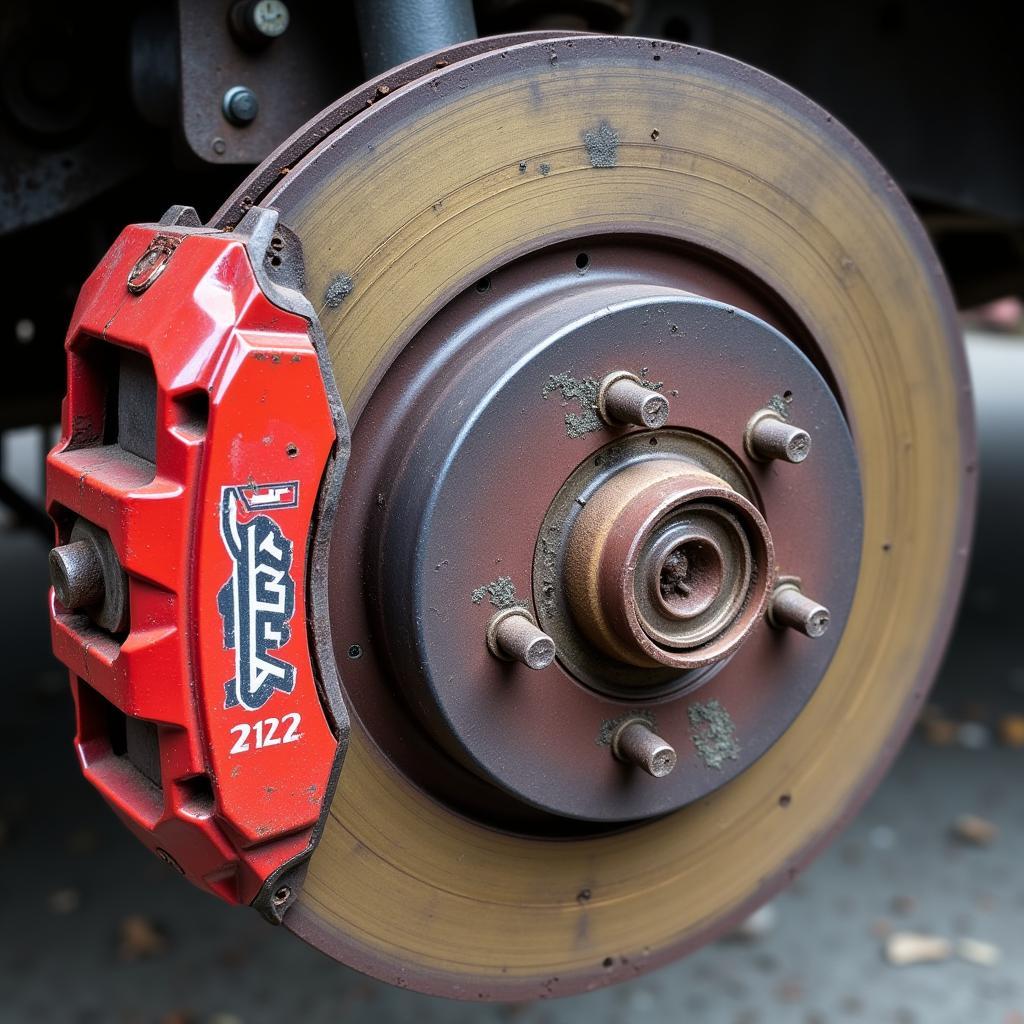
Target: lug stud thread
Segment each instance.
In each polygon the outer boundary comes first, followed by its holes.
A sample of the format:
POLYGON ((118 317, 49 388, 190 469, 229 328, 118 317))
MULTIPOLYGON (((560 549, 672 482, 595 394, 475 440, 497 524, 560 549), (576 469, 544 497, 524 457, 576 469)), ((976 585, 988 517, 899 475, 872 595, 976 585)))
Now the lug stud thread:
POLYGON ((500 611, 490 620, 487 631, 487 644, 493 655, 504 660, 516 661, 533 670, 541 670, 551 666, 556 654, 555 642, 537 626, 533 618, 525 609, 513 608, 500 611))
POLYGON ((811 638, 818 638, 824 635, 828 628, 830 620, 830 612, 826 607, 803 594, 798 585, 791 583, 784 583, 776 588, 769 602, 768 613, 769 623, 778 628, 792 628, 811 638))
POLYGON ((612 739, 612 752, 618 759, 639 767, 655 778, 663 778, 672 772, 677 762, 677 755, 673 747, 654 732, 645 721, 635 719, 621 725, 612 739))
POLYGON ((795 464, 802 462, 809 454, 811 446, 811 437, 807 431, 786 422, 770 410, 761 410, 751 419, 746 432, 746 448, 751 457, 759 461, 780 460, 795 464))
POLYGON ((669 402, 665 396, 645 385, 634 375, 621 370, 606 375, 600 386, 598 394, 598 411, 604 421, 612 425, 630 424, 650 429, 658 429, 666 424, 669 414, 669 402))

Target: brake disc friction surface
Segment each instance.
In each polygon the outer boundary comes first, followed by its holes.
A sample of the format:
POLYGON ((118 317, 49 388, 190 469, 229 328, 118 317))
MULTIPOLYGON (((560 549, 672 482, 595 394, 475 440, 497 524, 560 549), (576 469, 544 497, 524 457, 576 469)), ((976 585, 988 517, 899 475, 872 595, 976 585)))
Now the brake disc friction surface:
POLYGON ((670 240, 731 267, 764 302, 766 319, 783 322, 833 387, 854 440, 863 492, 863 541, 853 606, 822 682, 794 722, 754 765, 709 796, 666 817, 614 833, 553 841, 489 828, 449 809, 395 767, 368 731, 356 701, 350 746, 326 828, 287 926, 337 959, 385 980, 429 992, 473 998, 526 998, 579 991, 656 966, 711 939, 779 888, 857 808, 887 765, 921 702, 947 633, 965 561, 973 464, 966 374, 950 301, 925 236, 889 178, 845 131, 805 98, 759 72, 717 55, 650 41, 579 36, 510 46, 430 72, 373 104, 316 146, 262 199, 302 241, 308 294, 327 335, 337 384, 359 446, 359 417, 397 354, 450 299, 508 262, 553 244, 597 235, 670 240))

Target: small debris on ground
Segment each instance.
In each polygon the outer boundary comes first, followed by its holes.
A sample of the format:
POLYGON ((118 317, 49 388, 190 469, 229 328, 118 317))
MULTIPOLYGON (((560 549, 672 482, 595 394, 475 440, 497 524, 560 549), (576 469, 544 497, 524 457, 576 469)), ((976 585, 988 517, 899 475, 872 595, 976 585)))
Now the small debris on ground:
POLYGON ((898 915, 905 916, 913 913, 915 906, 915 902, 912 897, 900 895, 893 897, 890 903, 890 908, 893 913, 898 915))
POLYGON ((999 947, 991 943, 972 938, 966 937, 959 939, 956 945, 956 955, 965 962, 984 967, 992 967, 999 963, 1001 956, 1001 951, 999 947))
POLYGON ((883 852, 891 850, 897 845, 897 836, 895 831, 890 827, 886 825, 878 825, 871 829, 869 835, 869 843, 874 850, 883 852))
POLYGON ((52 892, 49 897, 49 906, 52 913, 61 915, 70 914, 77 910, 80 904, 80 895, 74 888, 66 887, 52 892))
POLYGON ((884 950, 886 961, 894 966, 907 966, 919 964, 944 962, 953 955, 953 947, 949 940, 939 936, 909 932, 894 932, 886 939, 884 950))
POLYGON ((951 834, 956 840, 969 845, 984 847, 991 845, 998 836, 998 827, 992 822, 973 814, 966 814, 956 818, 951 827, 951 834))
POLYGON ((1006 714, 1001 717, 998 726, 998 735, 1000 743, 1004 746, 1016 749, 1024 748, 1024 714, 1006 714))
POLYGON ((133 961, 155 956, 163 952, 167 945, 166 935, 152 922, 142 915, 130 915, 122 920, 119 927, 118 952, 119 958, 125 961, 133 961))
POLYGON ((957 737, 958 723, 947 715, 942 709, 935 705, 929 704, 923 710, 918 722, 925 740, 929 745, 941 747, 952 746, 956 741, 957 737))
POLYGON ((956 733, 957 743, 965 749, 976 751, 984 750, 991 746, 991 731, 988 726, 976 721, 967 721, 959 725, 956 733))
POLYGON ((776 927, 778 915, 774 903, 767 903, 746 918, 728 937, 731 941, 751 942, 759 940, 771 932, 776 927))

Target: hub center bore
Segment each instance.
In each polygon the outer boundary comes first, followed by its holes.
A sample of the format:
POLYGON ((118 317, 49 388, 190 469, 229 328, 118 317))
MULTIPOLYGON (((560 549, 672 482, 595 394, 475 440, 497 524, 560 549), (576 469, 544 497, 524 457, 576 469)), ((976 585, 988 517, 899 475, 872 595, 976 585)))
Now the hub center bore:
POLYGON ((648 459, 620 470, 599 486, 579 514, 568 538, 564 576, 569 603, 578 625, 593 644, 617 660, 638 666, 668 666, 682 670, 696 669, 724 659, 738 647, 763 611, 774 580, 774 550, 766 522, 755 506, 721 478, 682 457, 648 459))
POLYGON ((650 576, 652 595, 669 616, 679 619, 689 619, 706 610, 721 590, 724 572, 721 549, 710 538, 695 536, 672 547, 659 564, 656 582, 654 576, 650 576))

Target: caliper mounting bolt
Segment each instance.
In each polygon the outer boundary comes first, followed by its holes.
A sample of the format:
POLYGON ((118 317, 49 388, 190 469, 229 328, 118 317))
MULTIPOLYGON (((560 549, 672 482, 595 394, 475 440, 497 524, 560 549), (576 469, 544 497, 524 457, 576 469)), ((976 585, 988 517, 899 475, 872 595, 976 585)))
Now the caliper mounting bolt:
POLYGON ((663 778, 672 772, 677 762, 677 754, 673 747, 654 732, 649 723, 645 719, 635 718, 625 722, 616 730, 611 743, 612 752, 616 758, 641 768, 655 778, 663 778))
POLYGON ((829 609, 802 593, 800 581, 797 577, 782 576, 779 580, 769 601, 767 616, 769 623, 777 628, 792 628, 811 638, 818 638, 824 635, 828 628, 830 620, 829 609))
POLYGON ((51 582, 58 600, 68 610, 75 611, 94 606, 102 602, 105 590, 103 564, 95 545, 87 540, 77 540, 55 547, 49 552, 49 566, 51 582))
POLYGON ((802 462, 810 452, 812 438, 808 432, 787 422, 772 409, 763 409, 756 412, 747 425, 745 436, 745 444, 748 454, 757 461, 781 460, 796 464, 802 462))
POLYGON ((537 626, 531 614, 520 606, 501 610, 494 615, 488 624, 486 636, 488 648, 497 657, 503 660, 518 661, 530 669, 541 670, 551 666, 556 654, 555 642, 537 626))
POLYGON ((624 371, 614 371, 603 378, 598 390, 597 407, 600 417, 609 425, 631 424, 649 429, 658 429, 666 424, 669 414, 669 403, 667 398, 647 385, 637 375, 624 371))

